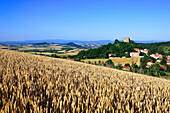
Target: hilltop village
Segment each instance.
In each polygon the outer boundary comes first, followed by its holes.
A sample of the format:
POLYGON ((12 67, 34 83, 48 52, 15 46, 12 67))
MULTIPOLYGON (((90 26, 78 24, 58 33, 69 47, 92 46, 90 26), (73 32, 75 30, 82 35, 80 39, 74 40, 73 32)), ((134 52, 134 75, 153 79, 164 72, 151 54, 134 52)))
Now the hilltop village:
MULTIPOLYGON (((150 54, 149 56, 148 52, 149 54, 149 50, 145 48, 146 49, 134 48, 134 51, 136 52, 130 52, 130 56, 131 58, 136 57, 143 58, 145 57, 140 55, 146 55, 146 56, 151 58, 149 59, 147 59, 147 63, 146 68, 150 68, 153 64, 159 64, 160 67, 164 70, 168 69, 167 68, 166 66, 162 65, 161 66, 162 59, 164 63, 165 61, 165 64, 170 65, 170 55, 168 55, 164 56, 164 60, 163 57, 163 55, 158 53, 154 54, 150 54), (153 60, 154 59, 156 60, 153 60)), ((109 59, 120 58, 126 58, 125 56, 121 57, 116 57, 116 54, 112 53, 109 54, 109 59)), ((125 39, 124 37, 123 42, 130 43, 130 38, 128 37, 126 38, 125 39)), ((130 66, 126 67, 128 66, 123 66, 123 70, 130 70, 131 68, 130 66)), ((125 52, 125 54, 128 54, 128 52, 125 52)))
POLYGON ((170 68, 170 52, 169 46, 170 48, 170 44, 169 42, 161 43, 154 43, 148 44, 136 43, 128 37, 123 39, 123 43, 116 39, 113 44, 109 43, 108 45, 104 45, 101 47, 93 49, 90 49, 86 51, 82 51, 77 54, 74 58, 76 59, 74 60, 85 62, 90 64, 101 65, 122 70, 151 75, 152 76, 159 76, 157 77, 164 76, 169 76, 170 68), (129 62, 126 61, 130 60, 129 61, 129 62), (139 62, 136 61, 139 60, 139 62))

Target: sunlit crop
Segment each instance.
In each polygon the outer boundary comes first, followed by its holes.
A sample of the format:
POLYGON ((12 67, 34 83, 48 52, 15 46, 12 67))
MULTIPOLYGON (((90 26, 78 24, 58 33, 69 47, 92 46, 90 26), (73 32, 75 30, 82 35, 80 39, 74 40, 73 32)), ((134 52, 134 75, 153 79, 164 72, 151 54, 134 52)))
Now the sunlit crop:
POLYGON ((41 56, 37 56, 29 54, 9 51, 0 50, 0 97, 1 100, 0 105, 0 112, 3 113, 14 112, 12 113, 21 112, 21 113, 28 112, 47 112, 51 113, 56 112, 99 112, 114 112, 118 113, 125 112, 163 112, 167 113, 170 112, 170 82, 169 80, 132 73, 104 67, 100 66, 96 66, 62 59, 58 59, 41 56))

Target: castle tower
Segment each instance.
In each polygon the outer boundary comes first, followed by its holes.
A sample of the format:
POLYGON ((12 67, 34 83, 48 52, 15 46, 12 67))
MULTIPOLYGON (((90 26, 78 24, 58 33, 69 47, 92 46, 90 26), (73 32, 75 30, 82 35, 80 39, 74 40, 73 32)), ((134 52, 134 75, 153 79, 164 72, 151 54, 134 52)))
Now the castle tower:
POLYGON ((130 38, 128 36, 127 38, 123 38, 123 42, 130 42, 130 38))

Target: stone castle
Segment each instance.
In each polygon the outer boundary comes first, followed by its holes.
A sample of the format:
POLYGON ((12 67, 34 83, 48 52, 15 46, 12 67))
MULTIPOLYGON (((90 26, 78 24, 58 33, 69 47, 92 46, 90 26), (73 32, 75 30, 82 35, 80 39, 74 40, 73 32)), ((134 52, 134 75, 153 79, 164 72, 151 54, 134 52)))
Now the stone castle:
POLYGON ((127 38, 123 38, 123 42, 130 42, 130 38, 128 36, 127 38))

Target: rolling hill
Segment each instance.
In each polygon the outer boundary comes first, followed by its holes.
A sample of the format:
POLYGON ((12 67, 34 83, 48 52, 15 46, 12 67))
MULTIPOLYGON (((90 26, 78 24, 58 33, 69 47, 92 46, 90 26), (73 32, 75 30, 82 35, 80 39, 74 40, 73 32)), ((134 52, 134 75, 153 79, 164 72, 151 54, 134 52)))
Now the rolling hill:
POLYGON ((72 42, 68 42, 70 43, 64 44, 66 45, 75 47, 80 48, 85 48, 83 46, 76 44, 72 42))
POLYGON ((117 39, 117 42, 116 40, 114 44, 110 43, 106 45, 104 45, 98 48, 89 49, 88 51, 81 51, 75 58, 79 60, 81 59, 88 58, 86 59, 102 58, 106 58, 110 57, 107 55, 110 53, 114 53, 118 57, 126 56, 126 53, 124 52, 129 52, 128 55, 129 53, 134 51, 134 48, 147 49, 148 49, 150 53, 159 53, 164 55, 165 54, 170 54, 170 49, 167 48, 170 47, 170 41, 166 42, 154 43, 147 44, 131 42, 129 43, 123 42, 119 42, 117 39), (166 51, 163 50, 167 49, 166 50, 166 51))
POLYGON ((0 111, 5 113, 10 111, 17 112, 166 112, 166 113, 170 112, 170 81, 165 79, 148 76, 109 68, 87 64, 82 63, 73 61, 68 61, 63 59, 59 59, 33 55, 30 54, 17 52, 4 50, 0 50, 0 89, 1 93, 0 97, 2 101, 0 103, 0 111))

